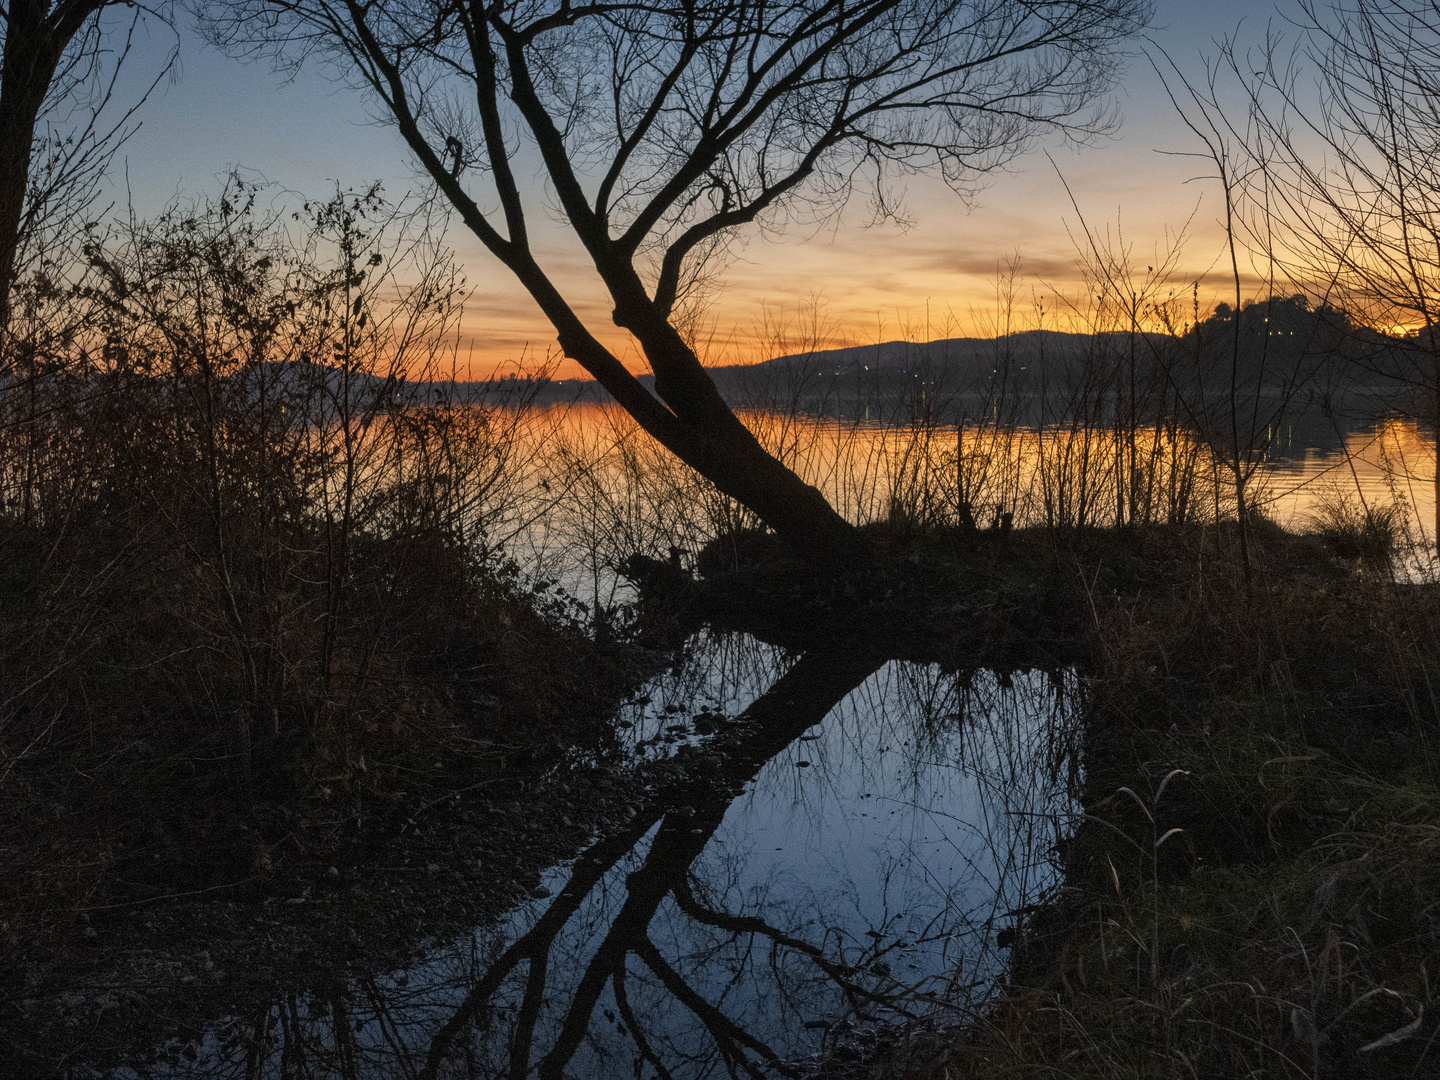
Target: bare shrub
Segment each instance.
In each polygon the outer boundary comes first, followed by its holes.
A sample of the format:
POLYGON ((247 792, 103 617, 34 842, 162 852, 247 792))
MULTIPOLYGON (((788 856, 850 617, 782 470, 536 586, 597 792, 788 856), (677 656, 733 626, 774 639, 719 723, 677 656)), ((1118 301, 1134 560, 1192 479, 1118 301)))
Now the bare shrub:
POLYGON ((47 302, 79 311, 74 330, 34 363, 34 376, 0 398, 0 489, 15 604, 4 625, 0 733, 24 746, 51 722, 121 724, 140 737, 210 741, 243 778, 261 749, 321 735, 358 748, 379 736, 438 740, 452 750, 482 751, 493 739, 487 718, 505 682, 507 624, 539 616, 524 578, 504 560, 503 545, 535 513, 534 470, 516 465, 517 450, 544 418, 524 407, 533 379, 468 395, 456 378, 455 333, 464 283, 438 241, 438 222, 387 202, 378 190, 342 191, 284 214, 263 209, 260 189, 233 177, 218 200, 172 206, 153 222, 130 221, 90 238, 86 265, 68 290, 52 286, 47 302))

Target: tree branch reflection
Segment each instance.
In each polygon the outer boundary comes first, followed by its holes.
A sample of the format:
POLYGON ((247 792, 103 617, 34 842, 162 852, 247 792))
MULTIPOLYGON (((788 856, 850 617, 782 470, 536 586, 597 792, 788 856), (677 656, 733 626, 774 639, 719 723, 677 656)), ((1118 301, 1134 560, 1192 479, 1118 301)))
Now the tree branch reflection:
POLYGON ((725 685, 691 682, 635 714, 634 745, 650 755, 652 727, 667 749, 644 767, 648 793, 629 821, 612 827, 577 859, 543 911, 518 911, 510 925, 476 932, 467 947, 441 948, 396 974, 345 979, 255 1020, 245 1063, 231 1056, 233 1075, 519 1079, 630 1075, 660 1080, 791 1075, 853 1022, 913 1019, 975 1001, 974 991, 995 977, 992 928, 1034 893, 1032 816, 1050 823, 1054 734, 1065 728, 1064 679, 967 678, 937 665, 885 665, 880 656, 814 648, 795 661, 763 649, 713 655, 725 685), (675 705, 704 700, 710 738, 691 741, 675 705))
MULTIPOLYGON (((431 1041, 422 1078, 438 1077, 462 1036, 473 1027, 506 978, 523 962, 528 965, 522 1002, 509 1041, 509 1075, 518 1080, 533 1071, 543 1080, 561 1077, 590 1029, 594 1012, 607 984, 629 1018, 625 1021, 639 1053, 663 1075, 669 1075, 625 996, 626 963, 633 954, 705 1026, 732 1075, 737 1067, 753 1071, 742 1046, 776 1067, 780 1057, 691 988, 646 935, 660 903, 678 891, 693 901, 687 878, 691 865, 710 841, 735 795, 773 757, 820 720, 882 664, 881 658, 813 653, 803 657, 724 732, 707 745, 702 766, 686 779, 659 791, 623 831, 594 845, 577 863, 571 877, 536 924, 491 966, 431 1041), (642 867, 626 877, 626 899, 579 979, 554 1042, 533 1066, 537 1024, 549 990, 550 952, 559 934, 602 878, 658 824, 642 867)), ((819 951, 800 942, 813 956, 819 951)))

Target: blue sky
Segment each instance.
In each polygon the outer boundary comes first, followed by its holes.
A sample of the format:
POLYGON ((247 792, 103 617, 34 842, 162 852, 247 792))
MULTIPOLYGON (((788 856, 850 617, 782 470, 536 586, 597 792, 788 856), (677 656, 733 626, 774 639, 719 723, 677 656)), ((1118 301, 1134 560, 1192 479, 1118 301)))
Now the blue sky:
MULTIPOLYGON (((997 265, 1018 253, 1023 295, 1077 291, 1072 234, 1078 223, 1057 170, 1062 173, 1092 228, 1119 227, 1143 264, 1171 228, 1194 216, 1184 260, 1186 272, 1200 274, 1220 251, 1219 205, 1211 184, 1194 178, 1204 164, 1161 152, 1194 149, 1143 55, 1133 57, 1116 98, 1125 118, 1117 139, 1081 151, 1052 146, 1054 165, 1039 152, 1020 160, 1016 174, 1000 176, 969 210, 937 182, 912 181, 906 197, 913 228, 865 227, 859 207, 831 231, 747 244, 710 312, 715 359, 763 355, 770 345, 761 324, 787 321, 818 303, 837 343, 984 331, 995 299, 997 265)), ((131 198, 140 214, 151 214, 169 199, 214 191, 231 166, 240 166, 294 191, 323 196, 335 186, 382 181, 394 196, 422 186, 396 133, 372 117, 362 96, 312 70, 287 78, 262 61, 244 63, 218 53, 182 26, 180 65, 141 110, 142 126, 126 146, 114 179, 116 201, 131 198)), ((524 293, 474 240, 457 228, 450 236, 475 291, 467 309, 466 327, 480 368, 517 359, 524 348, 543 353, 554 335, 524 293)), ((1200 54, 1243 21, 1242 39, 1255 37, 1287 7, 1234 0, 1159 0, 1152 37, 1189 71, 1199 70, 1200 54)), ((542 237, 542 260, 591 322, 609 328, 608 305, 588 273, 583 257, 556 227, 542 237)), ((154 70, 175 39, 157 27, 134 56, 133 76, 154 70)), ((1201 289, 1217 291, 1220 281, 1207 279, 1201 289)))

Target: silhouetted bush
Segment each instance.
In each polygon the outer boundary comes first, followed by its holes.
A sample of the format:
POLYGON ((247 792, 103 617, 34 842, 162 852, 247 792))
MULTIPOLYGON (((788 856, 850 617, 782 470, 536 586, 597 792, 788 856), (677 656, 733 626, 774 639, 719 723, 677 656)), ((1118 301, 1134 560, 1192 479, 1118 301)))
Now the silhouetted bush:
POLYGON ((69 329, 19 351, 0 400, 0 572, 6 601, 0 648, 0 786, 38 773, 20 761, 85 737, 100 757, 136 743, 174 770, 251 783, 259 776, 299 778, 299 787, 377 784, 376 754, 465 754, 494 760, 554 743, 567 711, 567 670, 583 668, 590 645, 582 611, 562 596, 537 592, 499 548, 525 487, 513 449, 533 414, 519 394, 467 397, 454 379, 453 337, 464 286, 426 218, 388 204, 377 190, 340 193, 287 215, 262 209, 260 190, 234 177, 216 202, 172 206, 156 219, 93 236, 71 286, 51 288, 46 302, 69 329))

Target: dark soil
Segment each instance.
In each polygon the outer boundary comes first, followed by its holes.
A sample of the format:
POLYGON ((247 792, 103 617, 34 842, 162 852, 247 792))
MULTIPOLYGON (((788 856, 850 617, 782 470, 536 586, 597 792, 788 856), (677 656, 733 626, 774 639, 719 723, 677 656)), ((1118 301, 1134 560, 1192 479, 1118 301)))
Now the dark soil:
POLYGON ((787 555, 772 537, 724 538, 700 553, 698 579, 657 562, 633 568, 645 588, 639 611, 651 627, 667 627, 672 641, 703 626, 742 631, 799 652, 821 643, 829 647, 849 641, 868 652, 880 644, 890 658, 1009 669, 1019 665, 1049 666, 1077 661, 1093 654, 1095 618, 1118 598, 1157 595, 1176 581, 1171 548, 1156 532, 1087 530, 1059 536, 1046 530, 957 530, 926 533, 875 527, 876 555, 870 563, 842 573, 815 568, 787 555))

